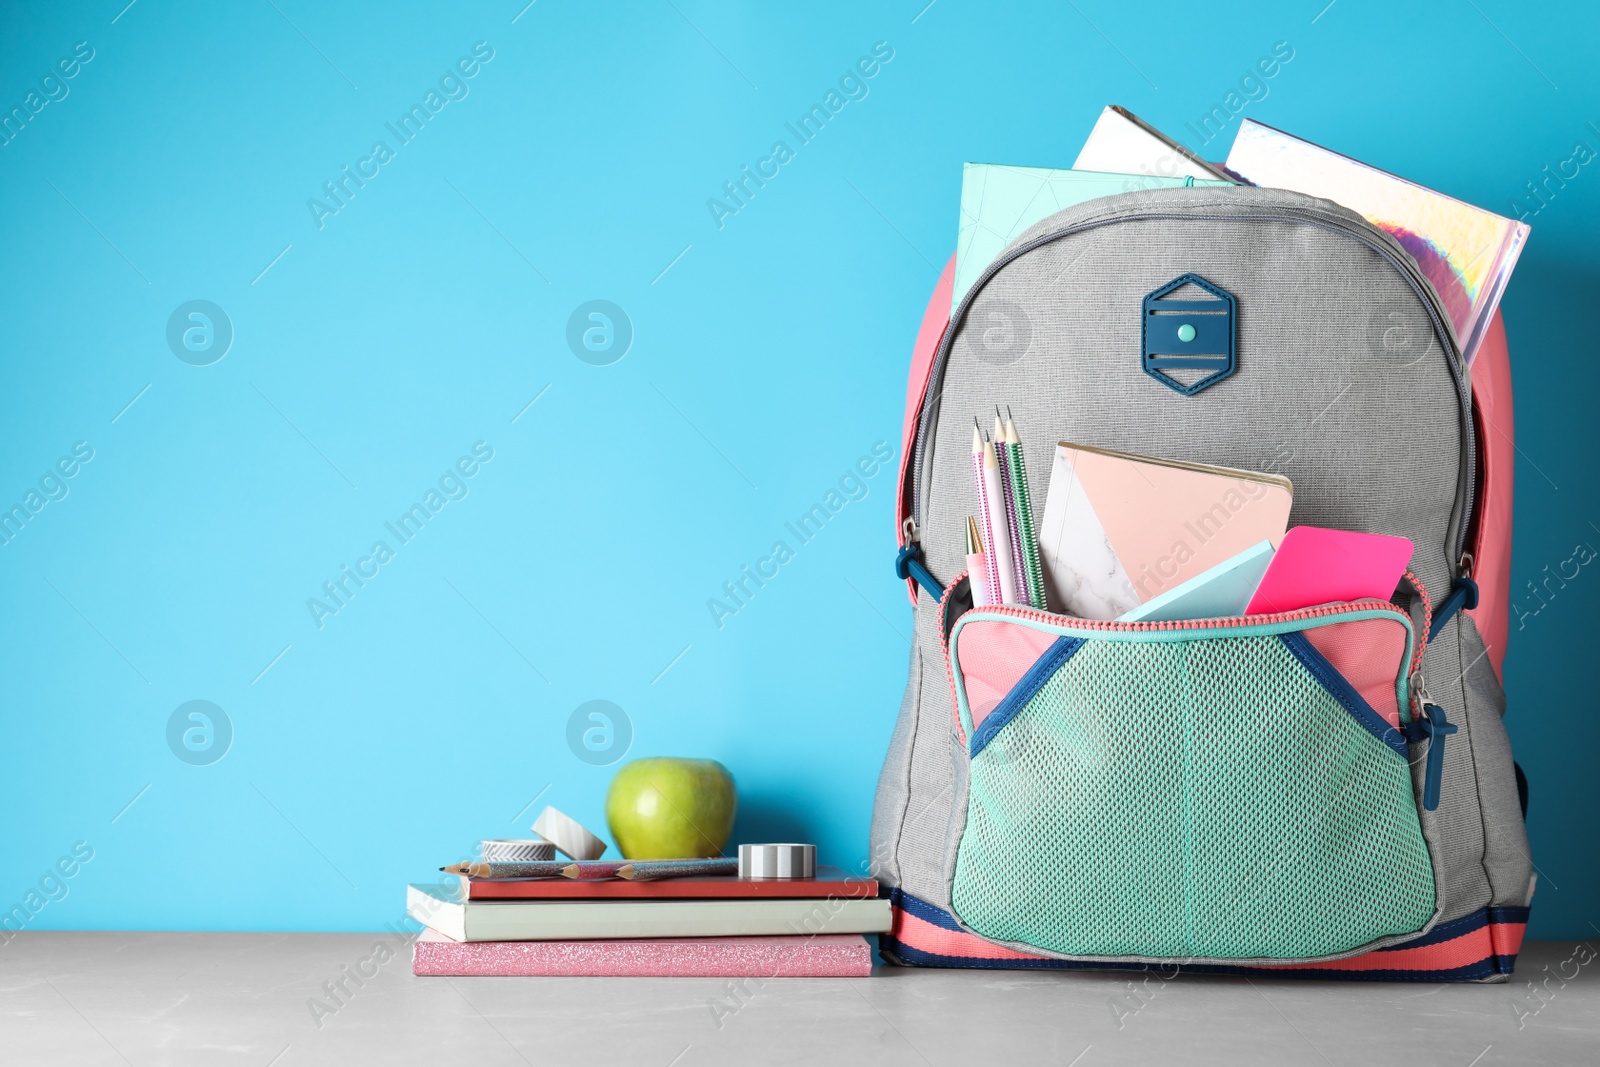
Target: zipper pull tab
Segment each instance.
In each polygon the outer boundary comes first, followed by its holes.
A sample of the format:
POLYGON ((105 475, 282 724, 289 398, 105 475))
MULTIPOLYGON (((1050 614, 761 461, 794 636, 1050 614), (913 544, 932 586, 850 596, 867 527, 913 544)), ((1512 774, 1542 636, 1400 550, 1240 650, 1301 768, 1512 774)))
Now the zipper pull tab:
POLYGON ((902 524, 902 528, 904 543, 908 545, 919 542, 920 537, 918 528, 915 519, 911 517, 907 517, 902 524))
POLYGON ((1429 739, 1423 795, 1424 810, 1435 811, 1439 803, 1444 763, 1445 742, 1448 736, 1457 732, 1460 727, 1449 722, 1441 706, 1428 701, 1423 704, 1423 717, 1419 723, 1422 734, 1429 739))
POLYGON ((945 591, 934 578, 923 562, 919 545, 910 543, 900 549, 896 556, 895 565, 895 574, 902 580, 914 580, 933 597, 936 603, 942 600, 945 591))
POLYGON ((1434 609, 1427 639, 1430 643, 1434 640, 1446 624, 1458 611, 1475 609, 1479 602, 1479 587, 1471 576, 1475 565, 1472 555, 1468 553, 1462 556, 1458 564, 1458 573, 1453 579, 1450 592, 1440 604, 1434 609))

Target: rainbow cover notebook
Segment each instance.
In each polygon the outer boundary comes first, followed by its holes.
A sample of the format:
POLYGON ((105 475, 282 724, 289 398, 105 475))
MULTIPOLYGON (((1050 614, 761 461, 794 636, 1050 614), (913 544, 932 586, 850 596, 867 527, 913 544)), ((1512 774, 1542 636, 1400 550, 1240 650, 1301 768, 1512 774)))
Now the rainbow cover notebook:
POLYGON ((1140 456, 1060 442, 1055 453, 1039 540, 1049 603, 1057 610, 1086 619, 1114 620, 1265 540, 1275 549, 1284 537, 1294 491, 1287 477, 1140 456))
POLYGON ((1531 229, 1527 225, 1490 212, 1246 118, 1236 136, 1226 163, 1229 170, 1254 185, 1287 189, 1329 199, 1355 211, 1396 238, 1414 258, 1437 291, 1453 323, 1462 352, 1469 364, 1474 358, 1531 229))

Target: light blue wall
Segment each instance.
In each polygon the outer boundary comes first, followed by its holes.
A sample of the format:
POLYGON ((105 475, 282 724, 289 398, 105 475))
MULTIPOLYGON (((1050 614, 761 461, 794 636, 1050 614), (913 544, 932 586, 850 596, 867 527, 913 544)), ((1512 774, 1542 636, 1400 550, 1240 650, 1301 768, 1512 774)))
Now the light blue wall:
MULTIPOLYGON (((631 755, 699 754, 729 765, 746 800, 740 836, 812 838, 841 866, 863 859, 873 785, 899 700, 911 620, 893 577, 892 472, 867 477, 819 535, 803 546, 785 529, 883 441, 896 452, 908 355, 929 289, 953 246, 963 160, 1068 166, 1101 106, 1117 101, 1219 158, 1238 122, 1207 146, 1189 130, 1279 41, 1295 55, 1243 111, 1504 213, 1529 180, 1600 139, 1593 7, 1505 3, 1038 4, 1006 11, 965 0, 884 4, 534 3, 316 5, 111 0, 6 8, 0 30, 0 106, 14 108, 82 40, 94 55, 0 152, 4 221, 0 503, 18 502, 79 441, 94 454, 0 552, 4 742, 0 909, 11 907, 78 841, 93 852, 30 927, 364 930, 399 917, 403 883, 459 857, 472 840, 526 830, 536 796, 599 828, 609 768, 582 762, 566 744, 568 716, 586 700, 612 700, 632 722, 631 755), (573 309, 599 298, 623 307, 635 333, 624 359, 606 367, 580 361, 565 341, 573 309), (222 307, 235 333, 225 358, 204 367, 179 360, 164 336, 175 308, 199 298, 222 307), (174 709, 196 699, 220 705, 234 730, 227 757, 206 767, 180 762, 166 740, 174 709), (408 545, 384 529, 480 442, 493 453, 408 545), (478 43, 493 53, 408 145, 385 130, 478 43), (809 145, 785 129, 876 47, 890 58, 809 145), (741 211, 717 224, 706 202, 782 138, 796 153, 741 211), (783 539, 794 554, 738 614, 715 623, 706 602, 783 539), (320 627, 306 603, 381 538, 395 555, 320 627), (395 156, 320 226, 306 203, 382 139, 395 156)), ((1554 566, 1600 538, 1594 459, 1600 165, 1587 166, 1533 220, 1533 239, 1505 303, 1518 385, 1516 588, 1554 566)), ((1600 576, 1586 567, 1516 634, 1508 662, 1512 733, 1534 786, 1530 826, 1543 873, 1534 932, 1585 937, 1600 907, 1592 814, 1600 797, 1591 663, 1600 576)))

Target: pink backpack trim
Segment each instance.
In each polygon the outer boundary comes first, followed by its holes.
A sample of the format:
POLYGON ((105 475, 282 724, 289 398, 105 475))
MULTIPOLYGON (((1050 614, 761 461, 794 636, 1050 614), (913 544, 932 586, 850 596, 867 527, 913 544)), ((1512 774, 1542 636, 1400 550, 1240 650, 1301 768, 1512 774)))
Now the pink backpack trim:
MULTIPOLYGON (((905 524, 911 513, 911 487, 910 482, 917 428, 933 367, 934 358, 949 322, 956 258, 953 253, 943 270, 925 311, 914 349, 908 380, 899 477, 900 492, 896 511, 897 543, 902 548, 906 543, 905 524)), ((916 603, 918 590, 916 581, 908 578, 907 582, 912 605, 916 603)))
POLYGON ((1480 473, 1480 502, 1476 533, 1469 542, 1479 594, 1478 605, 1469 611, 1482 635, 1497 676, 1501 674, 1509 633, 1509 597, 1513 510, 1514 428, 1511 375, 1504 322, 1497 310, 1471 368, 1480 473))

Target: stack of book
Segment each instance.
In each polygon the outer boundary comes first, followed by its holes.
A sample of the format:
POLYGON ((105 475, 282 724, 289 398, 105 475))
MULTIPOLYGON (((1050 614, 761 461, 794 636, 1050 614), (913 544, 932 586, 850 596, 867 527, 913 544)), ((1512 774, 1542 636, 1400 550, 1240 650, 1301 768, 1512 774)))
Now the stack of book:
POLYGON ((888 931, 891 921, 889 901, 879 898, 877 881, 821 866, 809 879, 743 879, 731 874, 642 879, 553 877, 521 879, 494 879, 449 875, 441 882, 408 887, 407 913, 426 927, 414 943, 413 973, 420 976, 664 976, 760 978, 787 977, 865 977, 870 973, 873 949, 865 934, 888 931))

